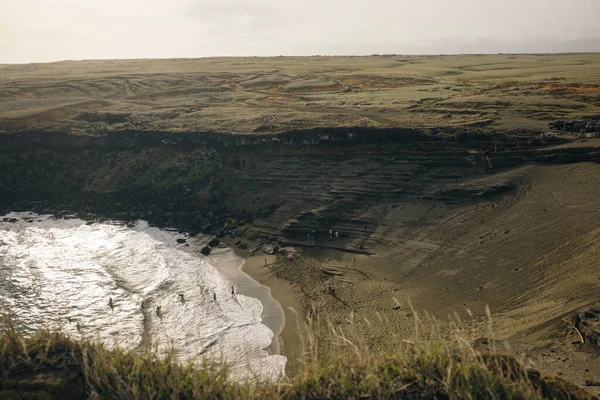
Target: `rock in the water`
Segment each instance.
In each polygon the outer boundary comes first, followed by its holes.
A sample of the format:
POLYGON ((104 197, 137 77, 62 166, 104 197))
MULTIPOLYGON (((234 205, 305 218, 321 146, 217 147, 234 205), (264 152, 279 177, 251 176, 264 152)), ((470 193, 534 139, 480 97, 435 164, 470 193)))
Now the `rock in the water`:
POLYGON ((214 248, 215 247, 219 246, 220 242, 220 240, 219 239, 215 237, 216 238, 211 239, 208 244, 209 246, 214 248))
POLYGON ((177 243, 181 244, 186 243, 186 239, 180 238, 178 238, 177 241, 177 243))
POLYGON ((247 244, 243 243, 240 243, 236 246, 240 249, 246 249, 248 248, 247 244))
POLYGON ((269 244, 265 244, 263 247, 263 252, 267 254, 274 254, 275 250, 273 246, 274 245, 269 244))
POLYGON ((207 256, 209 255, 211 251, 211 247, 207 246, 204 246, 201 250, 200 252, 204 255, 207 256))

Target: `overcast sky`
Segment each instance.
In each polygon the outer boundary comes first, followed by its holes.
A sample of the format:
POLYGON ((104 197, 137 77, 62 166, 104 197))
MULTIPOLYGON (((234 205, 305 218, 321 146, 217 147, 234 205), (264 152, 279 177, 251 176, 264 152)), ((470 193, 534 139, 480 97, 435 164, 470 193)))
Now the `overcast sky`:
POLYGON ((537 52, 571 52, 600 51, 600 0, 0 0, 0 63, 14 63, 80 59, 201 57, 211 56, 371 54, 375 53, 422 54, 537 52))

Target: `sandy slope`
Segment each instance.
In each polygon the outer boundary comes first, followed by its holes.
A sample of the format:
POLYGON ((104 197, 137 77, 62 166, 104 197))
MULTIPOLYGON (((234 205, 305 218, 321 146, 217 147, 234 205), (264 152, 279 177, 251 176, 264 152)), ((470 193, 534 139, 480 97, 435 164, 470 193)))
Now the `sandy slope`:
POLYGON ((556 374, 582 385, 600 375, 600 361, 595 354, 599 349, 595 344, 582 348, 571 343, 577 340, 576 332, 560 319, 581 307, 600 301, 600 217, 597 199, 600 194, 600 166, 596 164, 577 164, 561 166, 528 166, 506 173, 511 176, 493 175, 486 180, 510 179, 520 184, 516 193, 496 200, 462 206, 444 213, 436 213, 434 209, 403 214, 392 209, 381 216, 377 232, 386 238, 370 249, 377 254, 371 256, 342 253, 332 250, 308 251, 296 262, 281 261, 273 268, 265 267, 261 254, 249 258, 245 270, 269 286, 287 311, 288 321, 282 335, 285 350, 292 358, 298 350, 298 324, 313 323, 318 337, 324 340, 318 345, 322 355, 341 350, 340 344, 324 339, 330 337, 332 328, 364 339, 369 346, 382 350, 392 350, 402 338, 412 337, 414 325, 409 302, 422 314, 426 312, 443 321, 453 312, 460 314, 472 340, 482 335, 506 339, 512 344, 514 353, 526 359, 546 374, 556 374), (493 318, 491 333, 485 315, 486 304, 490 307, 493 318), (324 274, 323 269, 336 272, 340 275, 324 274), (294 308, 300 316, 299 320, 289 308, 294 308), (335 289, 335 297, 328 291, 329 286, 335 289), (571 364, 556 365, 564 359, 571 364), (313 318, 308 318, 311 307, 314 312, 313 318))

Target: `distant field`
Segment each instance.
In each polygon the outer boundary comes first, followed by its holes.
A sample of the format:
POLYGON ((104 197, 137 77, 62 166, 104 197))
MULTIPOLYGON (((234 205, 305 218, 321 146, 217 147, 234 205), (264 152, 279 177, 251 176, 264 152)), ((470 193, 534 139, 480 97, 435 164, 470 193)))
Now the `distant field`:
POLYGON ((276 132, 299 128, 353 126, 392 127, 442 127, 475 126, 503 129, 544 129, 549 121, 558 118, 598 118, 600 111, 600 53, 587 54, 553 55, 380 56, 356 57, 205 58, 201 59, 87 61, 69 61, 45 64, 0 65, 0 130, 43 129, 61 129, 79 133, 100 133, 125 129, 135 129, 171 131, 276 132))

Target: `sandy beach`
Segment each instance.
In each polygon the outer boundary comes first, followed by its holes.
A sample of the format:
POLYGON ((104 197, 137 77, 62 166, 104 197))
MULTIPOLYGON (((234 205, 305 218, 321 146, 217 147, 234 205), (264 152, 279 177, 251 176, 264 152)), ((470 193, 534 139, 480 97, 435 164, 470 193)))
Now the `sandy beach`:
POLYGON ((380 277, 372 271, 377 261, 365 255, 353 255, 334 250, 319 249, 301 253, 297 259, 290 261, 281 256, 268 255, 261 252, 250 256, 245 252, 245 261, 241 269, 259 283, 268 287, 272 296, 284 309, 285 323, 278 336, 281 353, 288 358, 287 373, 295 373, 299 360, 304 359, 303 352, 307 350, 309 338, 314 337, 318 344, 318 354, 323 357, 339 356, 344 351, 334 339, 333 329, 340 333, 347 327, 351 330, 344 334, 351 340, 366 339, 373 348, 381 350, 391 348, 396 344, 389 341, 390 337, 401 338, 408 337, 412 334, 413 318, 399 286, 380 277))
POLYGON ((391 213, 372 231, 368 255, 345 252, 330 248, 343 246, 345 238, 317 243, 314 248, 299 248, 301 254, 292 262, 282 256, 267 256, 259 249, 253 256, 246 250, 236 250, 245 260, 243 271, 262 284, 269 287, 272 295, 283 307, 286 319, 279 337, 282 353, 288 357, 287 373, 293 373, 304 341, 311 337, 306 330, 308 325, 317 342, 319 357, 338 356, 353 346, 331 338, 342 336, 375 352, 397 350, 399 341, 413 338, 415 322, 412 307, 423 317, 430 316, 443 324, 450 318, 460 318, 468 340, 491 336, 510 344, 511 352, 545 374, 563 377, 583 386, 599 372, 596 350, 579 346, 577 334, 563 319, 572 317, 574 312, 597 301, 598 275, 588 270, 597 250, 596 241, 569 240, 569 246, 560 246, 561 238, 580 238, 593 231, 598 219, 588 212, 596 207, 590 200, 598 186, 593 183, 598 165, 581 164, 577 166, 527 167, 503 177, 513 179, 523 188, 514 195, 426 214, 418 225, 408 229, 406 222, 395 220, 407 217, 391 213), (575 366, 566 372, 558 367, 559 358, 542 356, 546 348, 567 356, 575 366), (487 306, 492 316, 491 326, 486 318, 487 306), (579 187, 578 181, 588 184, 579 187))
MULTIPOLYGON (((243 265, 242 270, 256 281, 269 289, 271 295, 281 306, 284 317, 284 322, 279 331, 275 333, 273 349, 277 349, 280 353, 288 358, 288 363, 286 368, 289 372, 292 365, 295 365, 295 361, 299 355, 300 348, 299 345, 301 339, 298 327, 299 320, 297 316, 300 311, 301 304, 300 291, 298 286, 280 279, 273 279, 270 273, 269 266, 278 261, 275 256, 261 253, 249 256, 246 252, 246 257, 243 265)), ((271 328, 267 320, 263 322, 271 328)))

